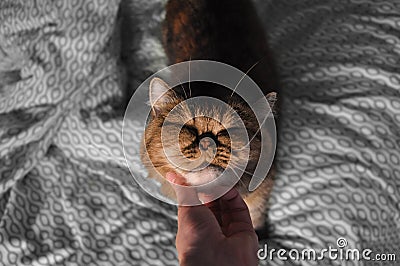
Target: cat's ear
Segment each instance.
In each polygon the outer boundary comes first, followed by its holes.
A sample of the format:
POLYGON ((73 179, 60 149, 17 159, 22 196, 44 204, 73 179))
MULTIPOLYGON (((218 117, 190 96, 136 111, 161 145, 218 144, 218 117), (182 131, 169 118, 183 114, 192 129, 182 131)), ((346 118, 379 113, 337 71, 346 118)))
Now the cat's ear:
POLYGON ((163 106, 168 103, 173 102, 175 98, 175 94, 165 81, 159 78, 153 78, 150 83, 149 90, 149 97, 153 115, 157 116, 160 112, 163 106))
POLYGON ((275 115, 277 112, 277 107, 278 109, 277 103, 278 99, 277 98, 277 93, 275 92, 271 92, 269 93, 265 96, 272 112, 275 115))
POLYGON ((262 98, 256 101, 253 107, 256 112, 263 113, 269 112, 269 115, 273 117, 276 115, 277 111, 277 93, 275 92, 271 92, 266 95, 265 94, 265 98, 262 98), (268 106, 265 104, 268 103, 268 106))

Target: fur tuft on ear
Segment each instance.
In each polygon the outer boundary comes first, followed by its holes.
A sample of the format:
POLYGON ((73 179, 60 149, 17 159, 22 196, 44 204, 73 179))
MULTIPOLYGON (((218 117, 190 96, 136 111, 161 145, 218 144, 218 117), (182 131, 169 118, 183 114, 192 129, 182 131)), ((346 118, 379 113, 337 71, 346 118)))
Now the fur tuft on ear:
POLYGON ((264 96, 266 97, 258 100, 254 103, 253 107, 256 112, 263 113, 268 113, 268 116, 276 117, 278 105, 277 103, 278 101, 276 92, 271 92, 264 96), (268 102, 268 106, 267 104, 268 102))
POLYGON ((277 105, 277 101, 278 101, 277 97, 277 93, 275 92, 271 92, 269 93, 265 96, 272 112, 275 116, 276 115, 278 106, 277 105))
POLYGON ((149 92, 150 105, 151 105, 153 112, 154 115, 157 115, 160 111, 163 105, 174 101, 174 96, 175 94, 165 81, 159 78, 153 78, 150 83, 149 92))

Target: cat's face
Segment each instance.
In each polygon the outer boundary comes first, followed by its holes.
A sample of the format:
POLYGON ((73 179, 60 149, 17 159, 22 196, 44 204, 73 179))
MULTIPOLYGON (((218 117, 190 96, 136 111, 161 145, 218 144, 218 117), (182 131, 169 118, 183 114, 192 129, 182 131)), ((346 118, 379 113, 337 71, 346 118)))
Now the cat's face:
MULTIPOLYGON (((261 147, 260 137, 258 133, 258 124, 250 108, 246 105, 238 102, 227 105, 216 105, 202 101, 193 102, 185 101, 179 97, 160 79, 154 79, 150 86, 150 101, 152 108, 152 117, 146 129, 144 142, 150 163, 164 176, 169 171, 174 171, 183 175, 188 183, 192 185, 199 185, 207 183, 215 179, 228 167, 236 171, 246 165, 249 172, 257 164, 261 147), (247 130, 239 127, 243 124, 247 130), (235 111, 241 116, 234 115, 235 111), (252 139, 249 146, 248 139, 252 139)), ((242 184, 249 184, 246 180, 242 184)))

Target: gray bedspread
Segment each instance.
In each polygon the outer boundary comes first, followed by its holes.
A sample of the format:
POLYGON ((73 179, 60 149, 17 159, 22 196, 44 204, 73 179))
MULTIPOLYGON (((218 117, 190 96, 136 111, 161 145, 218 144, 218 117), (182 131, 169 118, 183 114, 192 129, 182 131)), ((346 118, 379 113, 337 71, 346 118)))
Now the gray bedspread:
MULTIPOLYGON (((92 0, 83 1, 73 0, 1 0, 0 5, 0 71, 21 69, 22 81, 6 86, 0 90, 0 265, 177 265, 177 257, 174 244, 176 228, 175 207, 162 203, 148 195, 134 182, 127 168, 121 143, 122 113, 116 106, 121 98, 119 62, 115 53, 118 1, 92 0)), ((273 50, 276 54, 282 79, 279 143, 277 155, 278 172, 271 202, 266 237, 260 240, 260 247, 293 249, 337 247, 338 238, 344 238, 349 249, 372 249, 372 256, 380 253, 397 255, 397 261, 329 260, 325 261, 266 259, 260 265, 400 265, 400 3, 396 0, 300 0, 257 0, 258 9, 267 28, 273 50)), ((157 32, 162 21, 164 0, 132 0, 131 11, 136 23, 131 27, 136 39, 132 55, 137 71, 133 77, 138 85, 151 73, 165 66, 165 58, 157 32)), ((131 133, 139 141, 141 133, 139 127, 131 133)), ((137 156, 138 172, 143 171, 137 156)))

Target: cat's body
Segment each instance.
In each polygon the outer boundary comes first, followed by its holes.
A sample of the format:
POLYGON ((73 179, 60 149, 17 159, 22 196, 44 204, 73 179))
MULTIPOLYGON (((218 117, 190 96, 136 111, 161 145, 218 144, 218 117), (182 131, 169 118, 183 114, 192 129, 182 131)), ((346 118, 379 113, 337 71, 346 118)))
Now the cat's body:
MULTIPOLYGON (((264 30, 257 16, 256 11, 250 0, 238 0, 234 1, 224 0, 169 0, 166 7, 167 11, 163 32, 164 48, 171 64, 200 59, 217 61, 229 64, 245 72, 258 62, 256 66, 250 71, 249 75, 258 85, 265 95, 277 89, 278 84, 274 67, 268 48, 264 30)), ((149 172, 149 176, 158 179, 162 184, 162 192, 173 199, 175 195, 171 186, 164 178, 167 172, 174 171, 183 175, 189 184, 198 185, 202 178, 207 182, 217 177, 228 165, 229 160, 235 163, 241 162, 243 156, 241 152, 232 153, 233 149, 247 145, 238 135, 236 143, 230 141, 234 134, 230 136, 225 133, 228 128, 235 128, 238 124, 237 118, 230 116, 228 111, 223 108, 199 103, 191 106, 183 105, 172 118, 173 122, 168 130, 174 130, 173 125, 181 123, 185 125, 182 129, 178 139, 167 139, 161 146, 161 128, 166 116, 174 107, 183 102, 186 98, 178 88, 170 88, 162 80, 154 79, 150 86, 150 100, 152 107, 152 117, 146 129, 141 150, 142 160, 149 172), (210 151, 211 147, 203 149, 202 143, 206 135, 208 139, 215 141, 215 158, 207 160, 205 156, 204 163, 211 164, 201 171, 197 172, 180 169, 170 163, 163 152, 163 148, 167 149, 178 141, 183 153, 186 157, 201 160, 204 153, 210 151), (212 115, 217 115, 223 123, 211 119, 212 115), (195 120, 189 118, 193 115, 198 116, 195 120)), ((221 99, 231 98, 227 102, 239 115, 245 126, 250 137, 255 136, 250 145, 250 154, 246 171, 251 174, 258 162, 261 148, 272 150, 272 145, 268 140, 265 147, 261 147, 260 135, 258 131, 259 126, 248 104, 237 97, 230 98, 231 91, 220 86, 202 82, 195 82, 190 84, 191 88, 191 97, 200 96, 210 96, 221 99)), ((258 189, 249 194, 248 187, 252 175, 244 173, 237 187, 248 205, 255 227, 262 227, 264 220, 264 213, 272 186, 273 168, 258 189)), ((273 93, 266 97, 270 101, 275 101, 273 93)))
MULTIPOLYGON (((265 95, 270 92, 276 92, 278 85, 277 76, 271 54, 269 50, 265 33, 251 0, 184 0, 171 0, 167 2, 163 34, 163 42, 170 64, 199 59, 207 59, 222 62, 233 66, 246 73, 255 63, 257 65, 250 71, 249 75, 263 91, 265 95)), ((192 95, 205 95, 210 92, 200 88, 200 92, 193 88, 192 95)))

